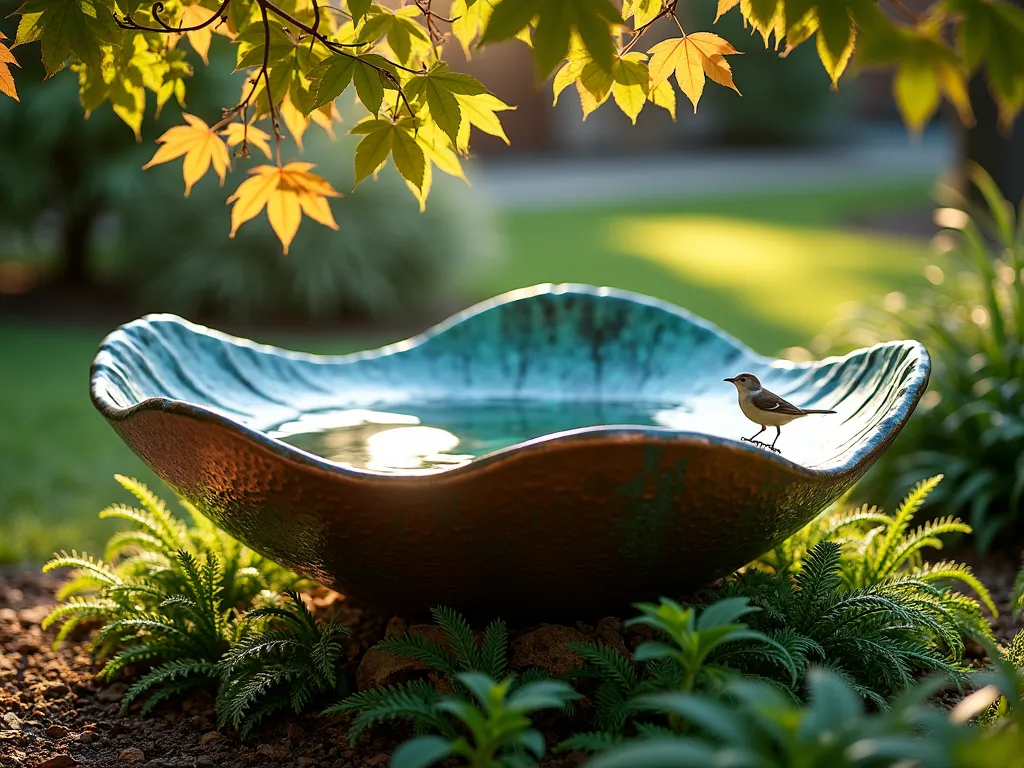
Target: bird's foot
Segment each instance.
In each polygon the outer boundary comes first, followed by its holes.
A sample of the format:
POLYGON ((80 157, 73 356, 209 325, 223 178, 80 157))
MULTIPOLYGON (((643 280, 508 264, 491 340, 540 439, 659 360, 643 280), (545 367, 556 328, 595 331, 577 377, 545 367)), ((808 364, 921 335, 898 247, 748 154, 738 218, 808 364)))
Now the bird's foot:
POLYGON ((771 451, 777 454, 781 455, 781 450, 771 445, 765 445, 766 448, 771 451))

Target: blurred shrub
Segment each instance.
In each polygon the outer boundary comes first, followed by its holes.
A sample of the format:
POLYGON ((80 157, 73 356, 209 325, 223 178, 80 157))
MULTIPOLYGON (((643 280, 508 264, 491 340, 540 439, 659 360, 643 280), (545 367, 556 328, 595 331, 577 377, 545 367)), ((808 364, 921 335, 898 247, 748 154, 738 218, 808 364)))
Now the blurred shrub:
POLYGON ((988 210, 974 206, 961 195, 947 190, 942 194, 950 207, 937 210, 936 221, 945 228, 936 241, 948 251, 948 263, 928 265, 925 274, 932 286, 923 294, 908 301, 900 295, 889 295, 883 307, 860 306, 836 323, 822 340, 822 345, 838 352, 884 340, 907 338, 922 341, 931 354, 933 367, 929 390, 900 436, 860 487, 875 493, 904 486, 924 475, 944 473, 947 480, 929 499, 940 504, 944 514, 964 514, 974 529, 978 548, 984 551, 1006 525, 1019 520, 1024 495, 1024 270, 1024 217, 1015 216, 1014 206, 1002 198, 990 176, 976 165, 969 176, 987 201, 988 210))
POLYGON ((354 140, 341 135, 333 143, 319 127, 313 126, 305 133, 302 160, 317 164, 317 169, 344 197, 330 200, 339 231, 314 223, 301 227, 286 257, 265 216, 243 224, 231 240, 227 188, 234 188, 251 167, 266 160, 255 147, 252 160, 237 159, 223 189, 211 174, 194 187, 189 198, 184 198, 180 164, 170 164, 126 177, 117 197, 121 236, 114 270, 137 286, 146 310, 237 319, 294 319, 392 315, 436 306, 466 290, 477 268, 485 267, 496 254, 497 239, 483 204, 461 180, 437 178, 424 213, 402 181, 388 166, 376 181, 368 179, 352 193, 354 140))
POLYGON ((844 79, 841 93, 835 93, 813 45, 800 45, 783 60, 774 48, 766 48, 760 35, 744 25, 742 16, 733 10, 715 22, 716 3, 711 2, 690 2, 686 15, 693 30, 710 30, 732 42, 744 55, 729 58, 736 83, 740 84, 742 96, 723 88, 705 88, 700 111, 706 110, 715 123, 715 140, 728 144, 767 145, 793 145, 822 142, 841 138, 845 119, 853 109, 858 82, 844 79))

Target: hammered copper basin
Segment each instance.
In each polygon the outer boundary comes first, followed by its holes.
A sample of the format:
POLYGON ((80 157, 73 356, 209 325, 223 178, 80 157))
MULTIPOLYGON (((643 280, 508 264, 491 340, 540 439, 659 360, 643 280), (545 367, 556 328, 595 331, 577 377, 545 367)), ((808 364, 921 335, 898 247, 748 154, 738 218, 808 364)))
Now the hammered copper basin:
POLYGON ((414 614, 441 603, 466 612, 537 620, 613 614, 634 601, 679 593, 735 570, 800 528, 859 479, 899 432, 923 393, 930 369, 926 351, 917 341, 893 342, 816 363, 797 364, 760 357, 708 323, 658 300, 605 288, 545 285, 513 292, 472 308, 416 338, 369 352, 331 358, 292 353, 225 335, 164 314, 128 323, 103 340, 91 373, 91 398, 122 438, 175 491, 252 548, 381 610, 414 614), (801 406, 836 409, 837 415, 807 417, 783 429, 778 456, 739 440, 758 429, 740 415, 734 388, 722 379, 742 371, 754 372, 768 388, 801 406))

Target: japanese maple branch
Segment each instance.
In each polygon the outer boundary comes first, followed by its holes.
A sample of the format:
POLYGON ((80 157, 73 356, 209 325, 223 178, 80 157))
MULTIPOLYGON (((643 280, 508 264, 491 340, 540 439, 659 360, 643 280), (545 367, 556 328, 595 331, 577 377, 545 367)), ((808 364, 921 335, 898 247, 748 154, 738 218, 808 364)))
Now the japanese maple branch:
MULTIPOLYGON (((345 44, 333 42, 317 30, 300 21, 268 0, 256 0, 261 7, 272 13, 306 34, 310 35, 333 53, 357 60, 376 70, 380 76, 384 77, 395 86, 402 101, 409 110, 413 112, 397 77, 385 68, 361 57, 344 50, 345 47, 355 47, 368 45, 369 43, 345 44)), ((394 62, 388 62, 392 66, 412 74, 422 74, 424 70, 415 70, 394 62)))
POLYGON ((181 33, 197 31, 209 26, 215 21, 222 23, 225 17, 223 15, 232 0, 224 0, 219 8, 206 20, 196 25, 189 27, 172 27, 159 16, 165 9, 164 3, 158 0, 151 6, 151 14, 160 27, 149 27, 140 25, 133 20, 130 14, 124 14, 123 18, 119 18, 116 12, 111 12, 115 22, 121 29, 165 33, 181 33))

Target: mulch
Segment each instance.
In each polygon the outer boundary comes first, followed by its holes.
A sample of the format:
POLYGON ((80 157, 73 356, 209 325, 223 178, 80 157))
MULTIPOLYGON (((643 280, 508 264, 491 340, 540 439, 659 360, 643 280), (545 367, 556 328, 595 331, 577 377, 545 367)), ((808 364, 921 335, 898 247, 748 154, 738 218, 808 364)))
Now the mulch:
MULTIPOLYGON (((151 716, 119 715, 119 701, 128 683, 97 684, 93 676, 103 665, 89 653, 87 633, 73 637, 57 651, 51 647, 54 630, 43 631, 39 624, 53 605, 62 577, 23 568, 0 570, 0 764, 4 768, 50 768, 144 766, 148 768, 248 768, 265 765, 292 768, 378 768, 386 765, 394 748, 412 734, 404 725, 376 728, 350 746, 346 719, 327 719, 315 714, 282 716, 266 723, 244 741, 229 729, 217 730, 212 694, 205 691, 160 705, 151 716)), ((416 666, 394 667, 394 658, 375 657, 365 651, 381 638, 408 629, 400 618, 384 619, 361 610, 341 596, 322 588, 308 594, 309 605, 322 617, 345 623, 353 631, 347 673, 361 683, 395 682, 416 666)), ((579 624, 574 628, 552 625, 513 631, 510 655, 512 669, 541 666, 554 670, 567 661, 557 650, 565 640, 595 638, 628 649, 643 639, 614 619, 606 619, 593 626, 579 624)), ((990 588, 1001 615, 993 624, 998 638, 1007 643, 1022 626, 1009 612, 1013 580, 1022 560, 1019 550, 976 556, 968 551, 948 553, 951 557, 970 561, 980 578, 990 588)), ((541 763, 547 768, 569 768, 580 764, 581 756, 549 756, 541 763)), ((566 734, 552 733, 543 719, 536 724, 549 734, 549 747, 566 734)), ((977 645, 968 652, 978 662, 984 651, 977 645)), ((409 627, 430 634, 432 627, 409 627)))

